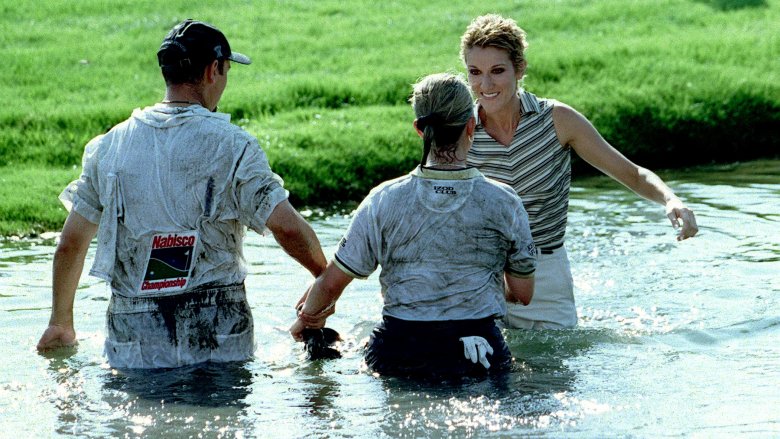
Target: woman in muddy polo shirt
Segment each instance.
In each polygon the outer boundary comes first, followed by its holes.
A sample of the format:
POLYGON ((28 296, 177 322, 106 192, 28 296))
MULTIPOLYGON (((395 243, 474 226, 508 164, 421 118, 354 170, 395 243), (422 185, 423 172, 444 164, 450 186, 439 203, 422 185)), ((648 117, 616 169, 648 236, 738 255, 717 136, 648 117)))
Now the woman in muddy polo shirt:
POLYGON ((360 205, 332 261, 311 287, 298 318, 289 331, 299 341, 303 329, 322 327, 334 303, 353 278, 366 278, 381 264, 380 284, 384 303, 382 320, 374 330, 365 352, 365 359, 371 369, 381 374, 419 377, 479 375, 506 369, 513 359, 494 320, 506 314, 506 301, 528 304, 532 297, 536 252, 531 237, 526 213, 519 198, 509 186, 486 179, 476 168, 467 168, 465 162, 475 127, 471 97, 467 86, 461 78, 450 74, 436 74, 425 78, 415 85, 411 102, 416 115, 414 127, 423 141, 422 163, 409 174, 377 186, 360 205))

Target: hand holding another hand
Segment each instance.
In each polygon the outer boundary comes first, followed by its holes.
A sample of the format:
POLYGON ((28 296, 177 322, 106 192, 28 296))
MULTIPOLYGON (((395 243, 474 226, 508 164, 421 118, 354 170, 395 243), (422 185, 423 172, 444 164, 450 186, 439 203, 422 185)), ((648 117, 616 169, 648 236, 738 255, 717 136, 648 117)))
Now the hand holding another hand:
POLYGON ((318 329, 324 327, 326 322, 327 318, 335 313, 335 303, 331 304, 316 314, 308 314, 303 311, 303 307, 302 305, 297 308, 297 317, 304 323, 307 328, 311 328, 318 329))
POLYGON ((304 330, 308 328, 315 329, 324 328, 327 318, 335 313, 335 302, 318 313, 313 315, 302 312, 303 303, 299 303, 296 308, 297 318, 289 330, 291 334, 296 341, 303 341, 302 334, 304 330))

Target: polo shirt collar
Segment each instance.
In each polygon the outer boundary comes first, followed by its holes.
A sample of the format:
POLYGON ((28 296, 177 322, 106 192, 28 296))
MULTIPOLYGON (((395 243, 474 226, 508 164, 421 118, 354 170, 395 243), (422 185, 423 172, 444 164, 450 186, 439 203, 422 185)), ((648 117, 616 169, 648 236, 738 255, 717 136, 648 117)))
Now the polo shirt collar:
MULTIPOLYGON (((519 89, 518 94, 520 101, 520 114, 524 116, 535 113, 539 113, 541 110, 538 102, 534 95, 528 92, 523 89, 519 89)), ((474 107, 474 115, 478 126, 481 127, 482 125, 479 115, 479 104, 477 103, 474 107)))
POLYGON ((464 180, 477 177, 481 174, 477 168, 473 167, 462 169, 457 169, 445 170, 422 167, 418 165, 411 173, 412 176, 434 180, 464 180))

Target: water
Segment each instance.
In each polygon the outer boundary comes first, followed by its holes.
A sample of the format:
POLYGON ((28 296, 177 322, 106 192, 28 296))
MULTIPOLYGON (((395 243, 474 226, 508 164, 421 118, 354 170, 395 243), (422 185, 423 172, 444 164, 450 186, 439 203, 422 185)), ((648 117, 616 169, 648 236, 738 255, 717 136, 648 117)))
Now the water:
MULTIPOLYGON (((247 285, 256 324, 257 353, 254 361, 225 368, 213 366, 152 373, 125 374, 110 369, 102 358, 103 326, 108 294, 103 284, 85 275, 74 306, 79 348, 43 357, 33 349, 49 318, 53 239, 7 240, 0 246, 0 326, 3 336, 0 371, 0 437, 511 437, 776 437, 780 435, 780 223, 780 162, 757 162, 748 166, 666 176, 676 190, 697 213, 701 231, 697 238, 678 243, 661 209, 604 180, 579 181, 573 190, 567 246, 572 262, 580 319, 580 328, 571 331, 509 332, 506 337, 517 360, 517 370, 505 379, 432 385, 375 377, 362 368, 360 348, 380 314, 377 277, 351 283, 328 323, 345 337, 342 359, 313 363, 305 361, 301 344, 295 344, 286 332, 294 317, 292 307, 309 282, 306 271, 292 263, 272 239, 250 234, 246 254, 251 267, 247 285)), ((310 218, 329 257, 349 220, 347 215, 322 216, 315 213, 310 218)))

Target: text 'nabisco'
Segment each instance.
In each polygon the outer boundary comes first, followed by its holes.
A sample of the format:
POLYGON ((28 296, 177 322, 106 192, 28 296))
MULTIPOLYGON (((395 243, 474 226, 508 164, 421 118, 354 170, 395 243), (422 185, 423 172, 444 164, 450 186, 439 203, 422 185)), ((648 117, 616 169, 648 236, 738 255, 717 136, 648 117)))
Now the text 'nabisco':
POLYGON ((190 247, 194 245, 196 237, 194 236, 179 236, 176 234, 170 234, 166 236, 154 236, 152 249, 155 249, 177 247, 190 247))

